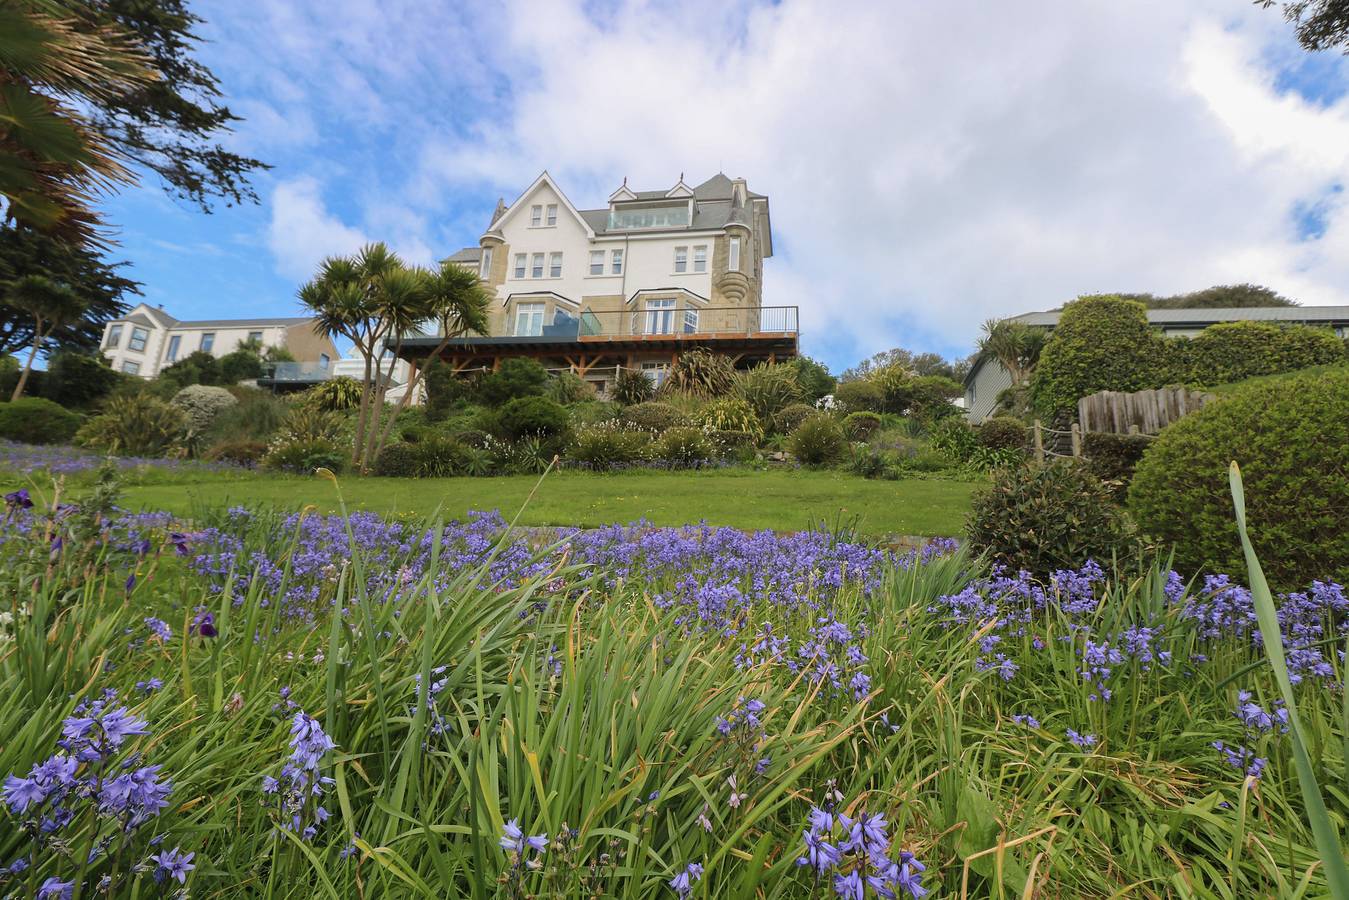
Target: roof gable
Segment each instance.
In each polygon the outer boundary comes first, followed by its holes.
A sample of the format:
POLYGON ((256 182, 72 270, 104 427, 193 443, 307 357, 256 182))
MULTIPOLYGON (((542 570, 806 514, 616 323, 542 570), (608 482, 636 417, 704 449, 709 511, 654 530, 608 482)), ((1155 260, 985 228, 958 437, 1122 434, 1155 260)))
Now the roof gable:
POLYGON ((494 221, 490 231, 496 233, 500 232, 504 225, 528 206, 527 201, 543 186, 549 187, 558 198, 561 205, 583 229, 588 237, 594 238, 594 231, 545 169, 536 179, 514 202, 507 207, 503 214, 494 221))

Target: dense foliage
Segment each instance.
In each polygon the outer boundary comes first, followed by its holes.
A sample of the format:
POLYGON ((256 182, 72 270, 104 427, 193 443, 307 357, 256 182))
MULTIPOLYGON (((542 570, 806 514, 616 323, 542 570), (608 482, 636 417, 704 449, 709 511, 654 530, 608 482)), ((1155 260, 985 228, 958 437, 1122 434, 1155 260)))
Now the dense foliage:
POLYGON ((1149 435, 1088 432, 1082 436, 1082 451, 1091 471, 1120 499, 1124 497, 1139 462, 1155 438, 1149 435))
POLYGON ((1346 344, 1329 329, 1300 326, 1285 326, 1261 322, 1242 321, 1211 325, 1191 339, 1180 338, 1167 341, 1167 381, 1207 386, 1227 384, 1256 376, 1284 373, 1313 366, 1346 362, 1346 344))
POLYGON ((841 382, 835 390, 834 401, 844 412, 867 412, 878 413, 884 410, 885 398, 882 388, 874 382, 863 380, 841 382))
POLYGON ((206 432, 224 411, 238 403, 237 398, 224 388, 201 385, 190 385, 177 392, 171 400, 171 404, 183 411, 189 428, 199 434, 206 432))
POLYGON ((1193 571, 1228 571, 1243 559, 1227 492, 1229 463, 1241 465, 1251 517, 1260 523, 1251 534, 1272 583, 1290 585, 1309 578, 1349 578, 1349 417, 1349 368, 1252 383, 1165 428, 1138 465, 1129 494, 1129 504, 1144 531, 1175 547, 1177 562, 1193 571))
POLYGON ((167 456, 179 448, 187 433, 188 423, 183 410, 146 393, 129 393, 114 396, 104 405, 103 412, 83 423, 75 437, 75 442, 81 446, 115 455, 134 456, 167 456))
POLYGON ((847 447, 847 439, 842 428, 834 418, 820 413, 806 419, 790 435, 787 442, 788 449, 801 463, 811 466, 821 466, 833 464, 841 459, 847 447))
POLYGON ((619 420, 631 427, 658 433, 673 427, 690 425, 689 417, 681 410, 671 404, 659 401, 649 401, 625 407, 618 415, 619 420))
POLYGON ((80 416, 49 400, 33 397, 26 397, 0 404, 0 439, 39 445, 70 442, 82 422, 80 416))
POLYGON ((1046 462, 1003 467, 995 471, 992 484, 975 495, 966 531, 971 548, 1016 571, 1021 570, 1043 575, 1077 566, 1081 560, 1093 559, 1103 564, 1115 558, 1128 558, 1135 552, 1127 519, 1102 483, 1077 459, 1053 459, 1046 462))
POLYGON ((1075 410, 1078 399, 1100 390, 1130 391, 1157 386, 1164 357, 1164 339, 1149 326, 1143 304, 1108 295, 1081 298, 1066 305, 1059 322, 1045 345, 1030 381, 1032 403, 1040 414, 1049 417, 1075 410))

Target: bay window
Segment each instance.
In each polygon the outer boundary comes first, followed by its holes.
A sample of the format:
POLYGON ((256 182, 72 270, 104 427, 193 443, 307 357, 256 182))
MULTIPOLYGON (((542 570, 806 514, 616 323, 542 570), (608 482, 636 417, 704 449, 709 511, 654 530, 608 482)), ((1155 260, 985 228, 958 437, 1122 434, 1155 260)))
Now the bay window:
POLYGON ((541 336, 545 309, 545 303, 519 303, 516 308, 514 332, 515 336, 541 336))

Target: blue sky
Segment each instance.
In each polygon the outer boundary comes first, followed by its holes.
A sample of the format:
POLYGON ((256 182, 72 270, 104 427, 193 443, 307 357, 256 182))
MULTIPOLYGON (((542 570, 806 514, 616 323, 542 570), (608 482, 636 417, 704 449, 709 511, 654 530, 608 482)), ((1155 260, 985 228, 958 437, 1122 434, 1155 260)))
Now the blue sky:
POLYGON ((1276 13, 1225 0, 1146 0, 1125 4, 1078 0, 992 6, 972 0, 855 5, 820 2, 522 2, 442 4, 404 0, 199 0, 193 6, 207 21, 200 56, 220 77, 230 106, 245 118, 228 143, 274 166, 254 180, 261 203, 205 214, 169 199, 152 179, 108 201, 108 220, 121 226, 116 257, 128 259, 149 300, 184 318, 295 314, 294 290, 321 258, 378 238, 423 264, 475 243, 499 195, 509 201, 546 167, 578 206, 599 206, 624 177, 641 189, 726 171, 772 199, 776 255, 766 266, 766 303, 801 305, 804 349, 838 370, 891 345, 964 356, 987 317, 1054 306, 1081 293, 1117 290, 1169 293, 1246 280, 1263 283, 1308 303, 1349 303, 1349 228, 1342 187, 1349 175, 1349 105, 1344 58, 1303 54, 1276 13))

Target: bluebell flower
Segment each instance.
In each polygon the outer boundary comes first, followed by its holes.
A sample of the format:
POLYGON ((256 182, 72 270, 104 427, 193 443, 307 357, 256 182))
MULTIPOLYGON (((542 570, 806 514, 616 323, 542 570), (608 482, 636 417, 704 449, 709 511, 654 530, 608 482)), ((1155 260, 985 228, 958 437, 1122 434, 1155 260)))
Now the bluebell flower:
POLYGON ((169 625, 160 619, 153 617, 146 617, 144 622, 154 636, 166 643, 170 641, 172 637, 172 631, 169 625))
POLYGON ((1094 747, 1098 742, 1096 736, 1091 734, 1082 734, 1070 728, 1066 730, 1066 735, 1069 741, 1080 748, 1089 749, 1094 747))
POLYGON ((75 881, 62 882, 56 876, 46 878, 38 889, 37 900, 72 900, 75 881))
POLYGON ((700 863, 690 863, 667 883, 676 893, 680 900, 686 900, 692 893, 694 884, 701 879, 704 869, 700 863))
POLYGON ((161 883, 171 878, 176 879, 180 884, 185 883, 187 873, 196 867, 191 861, 195 854, 191 852, 184 854, 177 846, 170 850, 165 850, 149 858, 157 864, 154 874, 155 881, 161 883))

